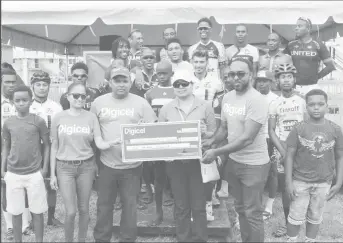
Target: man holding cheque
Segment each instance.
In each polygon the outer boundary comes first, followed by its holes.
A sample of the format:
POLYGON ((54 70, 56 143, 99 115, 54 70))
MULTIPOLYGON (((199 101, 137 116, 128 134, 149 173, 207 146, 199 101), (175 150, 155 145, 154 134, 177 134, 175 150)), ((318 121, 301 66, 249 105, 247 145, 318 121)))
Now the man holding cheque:
MULTIPOLYGON (((96 242, 109 242, 112 236, 113 218, 113 202, 119 192, 123 206, 120 223, 120 241, 133 242, 136 240, 137 232, 137 197, 139 193, 142 169, 141 162, 133 163, 122 163, 121 145, 120 144, 110 149, 101 151, 100 159, 101 163, 99 171, 97 213, 97 221, 94 230, 94 237, 96 242)), ((112 93, 106 94, 96 99, 92 105, 91 110, 98 118, 102 135, 105 141, 112 141, 120 138, 120 124, 136 124, 141 121, 150 122, 155 122, 157 119, 155 113, 149 104, 145 99, 133 94, 129 93, 132 83, 129 70, 125 68, 116 68, 111 71, 111 76, 110 85, 112 89, 112 93)))

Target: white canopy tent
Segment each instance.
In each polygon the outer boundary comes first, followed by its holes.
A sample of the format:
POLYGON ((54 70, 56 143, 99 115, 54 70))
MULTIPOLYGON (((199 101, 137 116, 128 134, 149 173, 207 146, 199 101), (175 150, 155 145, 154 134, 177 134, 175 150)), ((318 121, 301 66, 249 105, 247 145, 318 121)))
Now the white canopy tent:
POLYGON ((105 35, 117 35, 126 37, 132 28, 141 29, 145 38, 144 45, 163 45, 162 34, 163 29, 169 26, 177 27, 178 35, 184 45, 191 45, 198 41, 198 37, 196 29, 196 22, 202 17, 210 17, 214 20, 213 33, 213 39, 222 41, 226 45, 233 43, 233 36, 235 24, 240 23, 248 24, 250 43, 259 44, 264 43, 271 28, 287 40, 293 39, 294 35, 292 29, 298 17, 305 16, 311 19, 314 26, 314 31, 318 31, 322 34, 324 39, 331 39, 336 36, 337 32, 342 30, 343 16, 343 2, 326 1, 316 2, 283 1, 279 2, 272 1, 246 2, 218 2, 214 1, 198 2, 180 1, 176 2, 150 1, 141 2, 135 1, 128 2, 124 1, 113 2, 109 1, 85 1, 81 2, 71 1, 2 1, 2 41, 11 45, 36 50, 64 54, 67 48, 69 53, 81 55, 84 50, 99 50, 99 37, 105 35))

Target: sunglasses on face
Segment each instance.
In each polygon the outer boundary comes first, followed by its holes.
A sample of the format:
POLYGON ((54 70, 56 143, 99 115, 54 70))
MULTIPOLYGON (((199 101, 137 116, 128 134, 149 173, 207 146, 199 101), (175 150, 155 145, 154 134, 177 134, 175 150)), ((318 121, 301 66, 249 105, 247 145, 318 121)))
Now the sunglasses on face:
POLYGON ((152 60, 156 58, 153 56, 144 56, 143 59, 145 60, 152 59, 152 60))
POLYGON ((87 96, 84 94, 73 93, 69 94, 73 96, 72 97, 76 100, 77 100, 81 97, 82 100, 85 100, 87 96))
POLYGON ((173 85, 174 88, 185 88, 189 86, 190 84, 190 82, 181 82, 177 81, 179 82, 174 82, 173 85))
POLYGON ((228 76, 230 79, 234 79, 236 76, 240 79, 242 79, 247 73, 243 71, 239 71, 237 72, 230 72, 229 71, 228 76))
POLYGON ((79 78, 84 79, 88 77, 88 75, 86 74, 79 75, 75 74, 73 74, 72 77, 78 79, 79 78))
POLYGON ((198 31, 202 31, 205 30, 206 31, 210 29, 211 28, 205 27, 198 27, 198 29, 197 27, 198 31))

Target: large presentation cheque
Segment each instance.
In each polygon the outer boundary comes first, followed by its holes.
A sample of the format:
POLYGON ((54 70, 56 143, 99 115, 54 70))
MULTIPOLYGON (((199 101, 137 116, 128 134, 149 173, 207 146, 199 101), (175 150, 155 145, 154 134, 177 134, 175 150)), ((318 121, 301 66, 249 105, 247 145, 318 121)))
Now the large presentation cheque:
POLYGON ((200 122, 169 122, 157 123, 133 124, 121 125, 122 155, 123 162, 126 163, 142 161, 176 160, 191 159, 198 159, 202 158, 201 143, 200 122))

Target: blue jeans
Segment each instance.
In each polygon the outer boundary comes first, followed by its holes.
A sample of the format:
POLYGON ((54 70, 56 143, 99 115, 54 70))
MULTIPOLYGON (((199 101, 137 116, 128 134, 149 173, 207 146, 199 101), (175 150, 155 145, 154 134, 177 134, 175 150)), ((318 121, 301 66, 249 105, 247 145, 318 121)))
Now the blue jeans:
POLYGON ((264 225, 262 213, 263 209, 262 204, 264 188, 267 181, 270 168, 270 163, 262 165, 250 165, 239 163, 229 158, 226 168, 227 176, 229 187, 229 191, 235 198, 235 203, 236 211, 239 215, 239 219, 242 242, 264 242, 264 225))
POLYGON ((59 188, 63 199, 65 210, 65 221, 64 225, 65 231, 65 242, 72 242, 74 237, 74 231, 75 217, 78 208, 79 216, 79 225, 78 242, 85 242, 87 234, 89 221, 90 221, 89 212, 89 203, 92 189, 92 185, 95 177, 95 158, 93 157, 83 162, 79 165, 69 163, 61 161, 57 161, 57 176, 59 188))
POLYGON ((93 234, 96 242, 110 242, 111 240, 113 229, 113 215, 114 203, 118 193, 119 192, 122 204, 122 208, 120 224, 120 242, 135 242, 137 235, 137 196, 139 195, 140 187, 140 180, 142 173, 142 166, 130 169, 114 169, 102 164, 100 167, 98 181, 97 219, 93 234))

